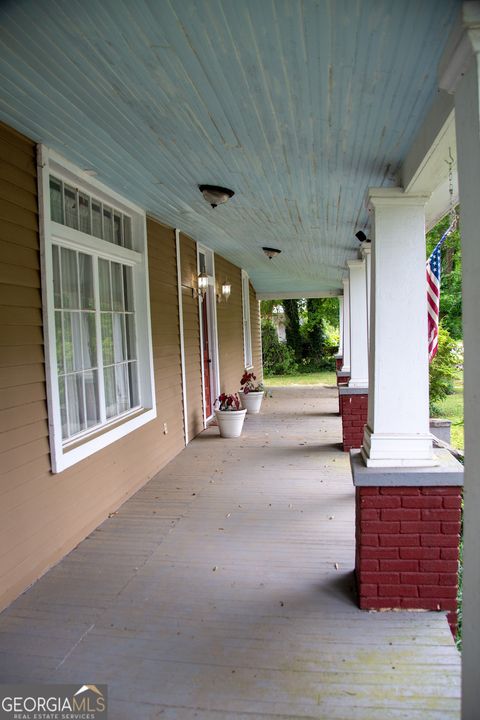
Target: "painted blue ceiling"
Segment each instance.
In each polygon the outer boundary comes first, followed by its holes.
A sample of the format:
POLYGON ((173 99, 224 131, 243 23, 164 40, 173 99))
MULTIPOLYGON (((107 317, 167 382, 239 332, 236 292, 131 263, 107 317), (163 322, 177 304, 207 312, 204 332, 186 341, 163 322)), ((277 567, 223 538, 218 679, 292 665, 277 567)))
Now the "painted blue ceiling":
POLYGON ((396 174, 436 91, 436 66, 460 6, 455 0, 134 0, 4 0, 0 4, 0 118, 35 140, 46 143, 83 168, 95 168, 98 178, 171 226, 176 226, 248 271, 258 292, 313 292, 340 289, 344 265, 359 246, 353 234, 369 222, 364 199, 367 187, 396 184, 396 174), (219 184, 236 190, 234 199, 213 211, 196 188, 199 183, 219 184), (263 245, 279 247, 283 254, 269 262, 260 250, 263 245))

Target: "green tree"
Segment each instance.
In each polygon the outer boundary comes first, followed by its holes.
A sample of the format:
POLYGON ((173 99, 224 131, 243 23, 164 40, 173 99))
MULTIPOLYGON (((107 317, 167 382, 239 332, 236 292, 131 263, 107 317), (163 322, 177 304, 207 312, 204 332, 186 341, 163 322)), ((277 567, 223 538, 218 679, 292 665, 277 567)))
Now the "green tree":
POLYGON ((435 403, 454 392, 453 382, 458 365, 462 360, 458 352, 457 344, 448 331, 448 330, 440 325, 439 328, 438 349, 436 354, 429 366, 429 380, 430 386, 429 391, 430 403, 430 413, 435 412, 435 403))
POLYGON ((266 375, 271 375, 294 374, 298 369, 293 350, 284 342, 279 341, 276 329, 272 321, 267 318, 262 318, 262 329, 263 366, 266 375))
POLYGON ((286 299, 281 301, 284 309, 286 320, 286 337, 287 345, 293 350, 297 361, 301 360, 303 356, 303 343, 300 328, 299 301, 295 299, 286 299))
POLYGON ((270 299, 272 300, 262 300, 260 303, 260 312, 262 318, 271 319, 272 317, 274 308, 282 304, 282 300, 278 299, 279 300, 270 299))
POLYGON ((319 367, 322 362, 324 354, 325 336, 325 327, 322 309, 322 299, 307 299, 306 304, 306 318, 301 327, 301 332, 303 340, 302 355, 304 362, 314 367, 319 367))

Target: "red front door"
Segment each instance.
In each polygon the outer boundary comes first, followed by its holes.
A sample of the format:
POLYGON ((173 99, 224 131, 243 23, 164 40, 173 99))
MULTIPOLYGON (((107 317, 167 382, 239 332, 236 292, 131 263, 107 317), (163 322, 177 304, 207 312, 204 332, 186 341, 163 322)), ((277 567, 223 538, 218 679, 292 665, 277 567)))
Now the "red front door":
POLYGON ((208 318, 207 299, 205 296, 202 301, 202 318, 203 340, 203 355, 204 377, 205 409, 206 417, 209 418, 212 414, 211 385, 211 361, 209 347, 209 335, 208 318))

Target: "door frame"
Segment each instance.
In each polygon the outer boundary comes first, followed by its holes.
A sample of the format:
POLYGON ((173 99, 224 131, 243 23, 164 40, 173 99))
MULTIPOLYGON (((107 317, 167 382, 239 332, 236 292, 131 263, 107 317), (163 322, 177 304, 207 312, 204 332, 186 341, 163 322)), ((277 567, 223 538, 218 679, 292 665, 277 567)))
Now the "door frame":
POLYGON ((200 342, 201 374, 202 378, 202 394, 203 414, 204 428, 210 420, 214 417, 214 413, 213 409, 215 400, 220 394, 220 375, 219 368, 218 335, 216 300, 215 263, 214 252, 209 248, 197 242, 197 273, 201 273, 200 266, 200 253, 204 254, 206 262, 206 270, 209 280, 208 287, 204 298, 201 294, 198 299, 200 342), (203 332, 202 309, 204 301, 207 303, 207 320, 209 335, 209 347, 211 359, 211 368, 210 380, 212 415, 206 417, 205 378, 205 372, 203 354, 203 332))

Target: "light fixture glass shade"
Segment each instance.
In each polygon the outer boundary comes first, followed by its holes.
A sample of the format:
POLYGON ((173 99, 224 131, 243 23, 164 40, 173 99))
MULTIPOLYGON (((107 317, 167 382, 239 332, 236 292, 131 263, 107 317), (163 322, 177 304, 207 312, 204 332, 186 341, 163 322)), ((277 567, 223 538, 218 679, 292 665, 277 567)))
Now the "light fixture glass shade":
POLYGON ((222 295, 225 300, 226 300, 230 297, 231 291, 231 284, 228 282, 224 282, 222 285, 222 295))
POLYGON ((267 247, 262 247, 262 249, 265 254, 270 260, 272 259, 276 256, 281 253, 281 250, 279 249, 267 247))
POLYGON ((204 272, 203 272, 198 275, 198 289, 201 294, 205 293, 208 287, 209 281, 208 275, 204 272))
POLYGON ((203 195, 206 201, 214 208, 221 204, 227 202, 235 193, 231 190, 227 188, 217 186, 205 185, 200 185, 199 188, 203 195))

